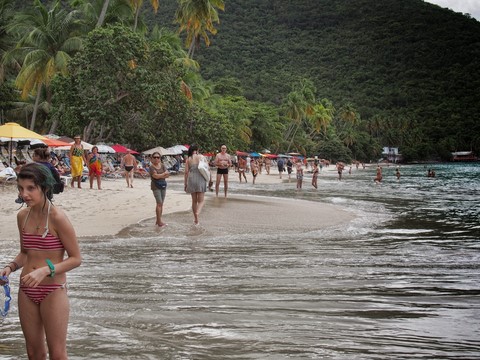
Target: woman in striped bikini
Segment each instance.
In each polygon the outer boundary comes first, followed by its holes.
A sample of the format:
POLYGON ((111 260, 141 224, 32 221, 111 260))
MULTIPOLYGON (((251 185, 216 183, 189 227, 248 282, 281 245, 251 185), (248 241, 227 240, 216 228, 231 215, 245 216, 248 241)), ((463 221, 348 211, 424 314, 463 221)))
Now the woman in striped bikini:
POLYGON ((81 256, 75 232, 72 225, 63 211, 52 205, 51 200, 51 190, 54 180, 48 168, 40 164, 32 163, 23 167, 17 177, 20 196, 28 207, 20 211, 17 216, 17 221, 20 234, 20 253, 0 271, 0 275, 7 276, 18 269, 23 268, 20 278, 20 289, 18 295, 18 304, 20 321, 26 342, 27 353, 29 358, 47 358, 46 341, 50 358, 61 359, 67 359, 66 341, 69 313, 69 304, 66 287, 66 273, 81 264, 81 256))

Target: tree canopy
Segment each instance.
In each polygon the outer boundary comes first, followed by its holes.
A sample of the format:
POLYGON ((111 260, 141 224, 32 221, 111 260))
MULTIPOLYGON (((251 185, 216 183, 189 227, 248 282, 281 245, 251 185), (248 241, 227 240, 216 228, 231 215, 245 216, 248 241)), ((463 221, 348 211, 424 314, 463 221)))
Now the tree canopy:
POLYGON ((480 23, 468 17, 419 0, 347 1, 231 0, 225 4, 220 0, 183 1, 77 0, 44 4, 37 0, 34 5, 3 0, 0 4, 0 30, 2 115, 12 121, 25 122, 39 132, 55 131, 70 135, 81 132, 90 141, 122 142, 142 150, 150 146, 197 142, 206 150, 216 149, 220 143, 246 151, 269 149, 276 152, 294 151, 336 160, 377 160, 382 146, 398 147, 407 160, 448 159, 452 150, 480 150, 480 36, 480 23), (26 45, 48 53, 51 60, 38 64, 26 45), (43 34, 54 43, 41 42, 43 34))

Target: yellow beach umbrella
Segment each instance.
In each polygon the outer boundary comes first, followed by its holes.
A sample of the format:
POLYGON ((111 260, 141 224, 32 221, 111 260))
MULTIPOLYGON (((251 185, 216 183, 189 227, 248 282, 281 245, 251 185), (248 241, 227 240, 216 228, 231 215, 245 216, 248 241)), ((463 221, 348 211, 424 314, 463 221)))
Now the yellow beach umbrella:
POLYGON ((11 165, 12 159, 12 143, 14 139, 39 139, 43 140, 47 139, 43 136, 25 128, 16 123, 10 122, 0 126, 0 137, 8 138, 10 142, 9 161, 11 165))
POLYGON ((43 140, 47 139, 43 136, 25 128, 16 123, 10 122, 0 126, 0 137, 4 137, 12 139, 20 139, 18 138, 27 139, 39 139, 43 140))

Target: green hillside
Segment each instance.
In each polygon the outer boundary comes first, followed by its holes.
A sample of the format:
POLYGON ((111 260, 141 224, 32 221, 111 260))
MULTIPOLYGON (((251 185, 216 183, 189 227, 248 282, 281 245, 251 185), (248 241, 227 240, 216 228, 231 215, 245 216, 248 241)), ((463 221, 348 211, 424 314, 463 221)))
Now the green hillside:
MULTIPOLYGON (((402 122, 404 126, 415 127, 427 144, 415 151, 429 151, 441 142, 443 150, 480 150, 480 26, 478 21, 420 0, 356 0, 227 0, 225 12, 221 12, 217 35, 212 36, 212 44, 208 49, 202 44, 195 56, 201 65, 201 72, 204 78, 219 81, 227 77, 239 78, 247 99, 281 104, 295 82, 302 78, 311 79, 316 86, 318 98, 329 98, 337 109, 346 104, 351 104, 365 121, 402 122)), ((163 1, 155 21, 176 28, 172 21, 177 3, 173 0, 163 1)), ((401 146, 391 134, 381 139, 382 145, 401 146)))

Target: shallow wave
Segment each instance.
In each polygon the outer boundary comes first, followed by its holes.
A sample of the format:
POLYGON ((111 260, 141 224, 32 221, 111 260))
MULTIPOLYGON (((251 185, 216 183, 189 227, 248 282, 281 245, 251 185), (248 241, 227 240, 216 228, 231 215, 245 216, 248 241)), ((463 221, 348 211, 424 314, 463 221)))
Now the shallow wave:
MULTIPOLYGON (((377 186, 372 181, 374 170, 356 174, 342 182, 320 179, 321 190, 296 192, 288 182, 273 190, 265 186, 257 189, 232 187, 232 193, 301 199, 340 206, 355 214, 354 220, 326 228, 289 231, 278 231, 261 216, 257 217, 259 226, 232 230, 236 219, 229 219, 218 232, 205 227, 185 226, 192 219, 189 212, 170 215, 167 229, 156 230, 151 219, 130 227, 114 237, 82 239, 83 265, 69 276, 72 310, 69 335, 70 359, 92 358, 153 359, 293 359, 318 358, 341 359, 429 359, 434 358, 467 359, 480 357, 480 314, 479 295, 480 254, 478 226, 479 197, 464 202, 461 195, 478 189, 478 181, 466 174, 468 189, 456 189, 462 178, 460 167, 435 166, 440 182, 427 181, 420 166, 402 167, 402 181, 389 180, 389 171, 385 170, 385 182, 377 186)), ((0 360, 22 355, 23 342, 14 308, 2 328, 1 342, 14 345, 1 350, 0 360)))

